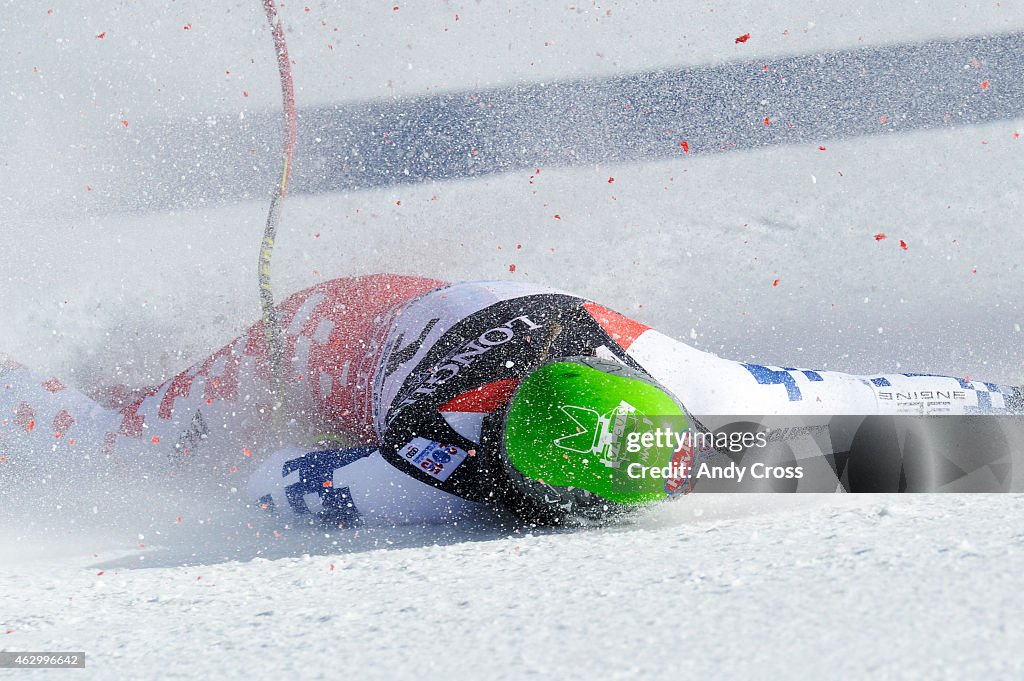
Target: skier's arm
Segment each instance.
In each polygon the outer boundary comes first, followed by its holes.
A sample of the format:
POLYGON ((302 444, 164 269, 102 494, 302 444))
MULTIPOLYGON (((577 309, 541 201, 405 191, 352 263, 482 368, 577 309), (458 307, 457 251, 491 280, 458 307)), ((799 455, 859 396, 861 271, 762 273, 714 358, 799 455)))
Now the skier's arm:
POLYGON ((692 413, 708 415, 815 415, 898 413, 934 414, 981 414, 1024 413, 1020 388, 977 380, 919 373, 855 375, 832 371, 794 368, 730 361, 696 349, 650 328, 633 339, 628 349, 629 354, 658 380, 675 392, 692 413))
POLYGON ((404 474, 383 460, 374 447, 366 447, 313 451, 300 447, 289 447, 273 453, 250 478, 247 490, 249 500, 264 511, 277 513, 298 523, 311 523, 331 527, 353 527, 365 524, 412 524, 436 522, 456 517, 477 505, 420 482, 404 474))

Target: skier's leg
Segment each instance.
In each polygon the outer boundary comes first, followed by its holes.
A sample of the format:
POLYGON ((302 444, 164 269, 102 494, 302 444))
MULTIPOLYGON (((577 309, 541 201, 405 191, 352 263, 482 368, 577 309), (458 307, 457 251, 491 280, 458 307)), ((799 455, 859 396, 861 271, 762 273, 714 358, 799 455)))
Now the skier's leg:
POLYGON ((1024 413, 1020 388, 969 379, 919 373, 856 375, 833 371, 795 368, 731 361, 697 349, 653 330, 646 330, 633 341, 627 351, 658 380, 676 394, 692 413, 700 415, 863 415, 879 413, 956 414, 983 414, 1024 413))
POLYGON ((1024 385, 1010 387, 1005 398, 1008 413, 1020 415, 1024 415, 1024 385))
POLYGON ((289 296, 278 308, 282 338, 283 411, 276 414, 265 330, 261 321, 251 326, 247 332, 206 359, 142 395, 122 410, 117 449, 118 454, 156 456, 171 460, 200 459, 228 476, 243 472, 286 442, 308 441, 311 448, 322 433, 351 435, 365 442, 372 440, 369 376, 376 364, 382 325, 386 325, 388 313, 403 302, 443 284, 435 280, 391 275, 375 275, 333 280, 289 296))
POLYGON ((962 377, 915 373, 869 375, 860 377, 876 396, 879 413, 932 415, 983 414, 1022 414, 1020 388, 962 377))
POLYGON ((648 329, 638 336, 628 348, 628 353, 656 379, 675 393, 691 413, 698 415, 802 415, 871 414, 877 411, 877 400, 870 387, 859 377, 838 372, 811 370, 733 361, 699 350, 652 329, 648 329))

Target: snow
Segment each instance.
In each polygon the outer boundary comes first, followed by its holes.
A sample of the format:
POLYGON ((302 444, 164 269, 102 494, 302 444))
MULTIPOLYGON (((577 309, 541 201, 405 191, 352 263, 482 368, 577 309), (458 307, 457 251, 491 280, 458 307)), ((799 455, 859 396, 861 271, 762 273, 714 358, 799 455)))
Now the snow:
MULTIPOLYGON (((516 278, 579 292, 680 338, 697 331, 693 344, 731 358, 865 373, 898 369, 975 376, 1016 385, 1024 381, 1024 348, 1013 328, 1024 320, 1024 303, 1018 293, 1024 233, 1011 227, 1024 192, 1011 178, 1024 170, 1022 159, 1024 119, 948 130, 829 142, 824 153, 814 145, 797 145, 667 161, 569 169, 545 167, 530 185, 532 171, 461 181, 403 186, 346 194, 289 197, 274 263, 276 290, 286 293, 340 275, 390 270, 454 280, 516 278)), ((260 241, 265 217, 265 201, 155 214, 119 213, 19 220, 8 231, 21 247, 0 251, 1 271, 17 273, 0 302, 0 347, 29 365, 66 377, 127 362, 126 379, 133 384, 154 383, 228 341, 259 315, 258 298, 252 294, 255 262, 251 245, 260 241)))
MULTIPOLYGON (((0 650, 86 650, 85 678, 233 678, 295 674, 302 678, 520 677, 635 678, 671 673, 730 678, 1019 678, 1022 497, 1012 495, 825 496, 699 495, 615 526, 569 531, 511 530, 494 517, 428 527, 375 527, 330 536, 253 517, 222 489, 161 493, 161 480, 137 480, 72 496, 0 512, 0 650)), ((839 139, 656 161, 531 169, 487 177, 288 198, 274 265, 278 295, 336 276, 390 270, 451 279, 523 279, 579 292, 700 347, 736 359, 854 371, 917 370, 1024 384, 1021 208, 1024 118, 1008 118, 984 124, 839 139)), ((254 272, 266 201, 234 201, 153 212, 145 200, 167 177, 138 177, 130 187, 114 184, 131 165, 113 149, 161 156, 145 144, 169 117, 252 116, 280 106, 273 55, 258 2, 215 5, 188 0, 148 13, 118 4, 17 5, 5 12, 0 177, 0 350, 85 388, 112 377, 137 386, 157 382, 224 343, 259 315, 254 272)), ((548 3, 533 7, 398 2, 284 7, 300 107, 571 78, 597 78, 654 69, 1023 31, 1024 6, 992 2, 867 3, 698 3, 682 14, 673 3, 548 3)))
POLYGON ((88 676, 107 679, 130 668, 132 678, 251 678, 254 671, 270 677, 333 678, 351 673, 367 679, 464 678, 649 678, 683 671, 697 678, 886 678, 919 679, 1018 678, 1024 669, 1017 651, 1024 642, 1017 618, 1024 601, 1016 584, 1024 562, 1024 537, 1016 520, 1024 510, 1018 495, 896 496, 697 496, 622 526, 573 532, 534 532, 510 536, 494 529, 384 530, 339 538, 339 544, 307 534, 284 537, 259 558, 188 563, 185 556, 164 557, 151 566, 111 549, 94 558, 74 558, 53 547, 45 557, 22 557, 4 566, 2 581, 19 595, 4 602, 5 648, 86 650, 88 676))

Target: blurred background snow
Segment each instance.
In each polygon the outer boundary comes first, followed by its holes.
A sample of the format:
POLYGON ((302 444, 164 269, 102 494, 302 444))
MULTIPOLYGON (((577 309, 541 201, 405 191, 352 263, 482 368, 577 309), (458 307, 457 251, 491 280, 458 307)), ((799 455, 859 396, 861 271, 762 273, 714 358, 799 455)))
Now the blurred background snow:
MULTIPOLYGON (((894 61, 860 73, 858 88, 885 72, 918 84, 919 59, 900 72, 898 46, 985 36, 1008 37, 958 64, 936 59, 937 81, 967 74, 974 96, 1000 102, 988 123, 901 131, 899 115, 877 125, 878 133, 762 146, 723 152, 706 144, 666 160, 529 167, 462 180, 404 183, 398 168, 394 183, 365 190, 289 197, 274 263, 278 296, 334 276, 389 270, 451 279, 523 278, 573 290, 725 356, 788 365, 867 371, 902 369, 969 375, 1007 382, 1024 380, 1020 254, 1024 235, 1014 226, 1021 200, 1022 104, 999 93, 1016 92, 1024 8, 1008 3, 867 3, 848 10, 817 2, 694 4, 684 9, 670 3, 543 3, 526 7, 499 4, 432 2, 291 5, 283 7, 300 111, 362 103, 398 107, 409 98, 584 80, 614 101, 617 76, 736 63, 757 70, 774 59, 896 44, 894 61), (989 81, 988 69, 1011 75, 989 81)), ((253 265, 278 152, 276 115, 281 103, 274 58, 260 3, 89 3, 11 4, 0 31, 5 46, 0 210, 1 249, 0 347, 28 364, 88 385, 106 373, 133 385, 156 382, 223 343, 259 315, 253 265), (182 121, 226 130, 204 138, 202 147, 180 134, 182 121), (161 167, 168 157, 186 167, 161 167)), ((963 93, 903 92, 902 96, 955 118, 963 93)), ((778 102, 739 103, 725 124, 758 127, 778 102)), ((300 139, 297 177, 314 161, 331 140, 300 139)), ((806 96, 841 105, 845 92, 824 80, 806 96)), ((685 112, 700 117, 700 98, 718 107, 736 92, 716 93, 712 83, 685 112)), ((799 122, 802 128, 822 128, 826 110, 799 122)), ((559 121, 538 120, 539 144, 560 144, 540 137, 559 121)), ((684 128, 672 131, 671 147, 689 136, 684 128)), ((800 127, 781 118, 774 129, 800 127)))

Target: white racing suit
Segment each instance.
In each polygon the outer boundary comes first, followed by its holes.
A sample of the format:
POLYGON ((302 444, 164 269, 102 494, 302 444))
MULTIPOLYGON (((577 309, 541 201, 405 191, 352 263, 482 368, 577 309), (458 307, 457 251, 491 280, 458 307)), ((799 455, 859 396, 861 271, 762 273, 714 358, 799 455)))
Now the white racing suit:
POLYGON ((392 274, 332 280, 290 296, 279 308, 283 340, 284 408, 274 414, 267 345, 261 323, 197 365, 117 406, 91 398, 53 378, 41 377, 10 359, 0 359, 0 489, 14 468, 60 464, 128 468, 149 463, 199 466, 246 489, 252 502, 351 526, 362 521, 423 522, 473 509, 474 504, 494 501, 488 481, 490 461, 479 444, 484 420, 507 403, 521 378, 542 360, 591 354, 616 360, 646 373, 674 393, 691 414, 995 414, 1023 412, 1021 389, 972 379, 909 373, 857 376, 844 373, 733 362, 696 349, 586 299, 544 287, 514 282, 471 282, 448 285, 435 280, 392 274), (343 436, 347 446, 333 449, 315 446, 325 433, 343 436))

